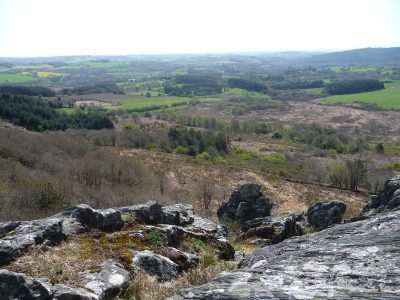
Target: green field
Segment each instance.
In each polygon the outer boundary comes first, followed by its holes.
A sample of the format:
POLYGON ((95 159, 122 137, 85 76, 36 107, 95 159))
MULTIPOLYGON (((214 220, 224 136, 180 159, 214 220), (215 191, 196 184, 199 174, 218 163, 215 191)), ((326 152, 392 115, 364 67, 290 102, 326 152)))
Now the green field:
POLYGON ((144 96, 149 92, 152 98, 153 97, 158 97, 159 91, 151 90, 145 90, 147 91, 131 92, 126 93, 129 95, 144 96))
POLYGON ((82 64, 90 67, 91 68, 116 68, 125 66, 130 63, 129 62, 123 61, 115 61, 103 62, 89 61, 82 64))
POLYGON ((243 95, 252 96, 258 98, 270 98, 270 96, 269 95, 258 92, 251 92, 244 89, 238 88, 228 88, 222 93, 225 95, 243 95))
POLYGON ((400 109, 400 79, 391 83, 385 84, 385 89, 377 91, 364 93, 355 94, 341 95, 330 96, 321 100, 321 102, 326 103, 360 103, 375 104, 382 108, 387 109, 400 109))
POLYGON ((348 66, 344 67, 338 66, 333 66, 335 67, 330 67, 330 70, 335 73, 348 72, 357 73, 361 73, 365 72, 374 71, 376 70, 376 67, 366 66, 348 66))
POLYGON ((372 71, 376 71, 376 67, 364 66, 351 66, 347 68, 348 71, 353 72, 360 73, 372 71))
POLYGON ((184 102, 186 101, 190 101, 190 98, 182 97, 172 97, 166 96, 164 97, 149 97, 151 98, 143 97, 139 97, 123 99, 113 99, 112 102, 113 106, 106 108, 115 110, 116 109, 133 109, 153 106, 154 105, 170 105, 174 103, 184 102))
POLYGON ((77 108, 61 108, 57 110, 67 113, 65 114, 71 114, 77 111, 77 108))
POLYGON ((323 94, 324 92, 324 88, 309 88, 311 89, 306 89, 307 92, 312 94, 319 95, 323 94))
POLYGON ((35 78, 28 76, 19 75, 15 74, 10 74, 0 73, 0 84, 7 83, 20 83, 32 81, 36 80, 35 78))

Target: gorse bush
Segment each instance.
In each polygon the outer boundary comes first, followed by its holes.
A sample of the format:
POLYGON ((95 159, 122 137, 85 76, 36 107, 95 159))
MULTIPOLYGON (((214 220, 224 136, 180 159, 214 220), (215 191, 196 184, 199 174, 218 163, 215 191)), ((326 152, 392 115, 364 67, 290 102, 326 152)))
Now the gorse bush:
POLYGON ((52 207, 56 207, 63 203, 63 198, 51 183, 47 182, 48 183, 41 184, 38 188, 37 192, 34 195, 34 200, 37 207, 41 210, 48 209, 52 207))
POLYGON ((217 151, 223 153, 229 153, 230 143, 228 136, 222 132, 203 131, 194 130, 193 128, 189 129, 182 127, 171 127, 168 133, 168 137, 173 147, 183 147, 188 148, 187 154, 194 156, 205 151, 208 147, 212 147, 217 151))

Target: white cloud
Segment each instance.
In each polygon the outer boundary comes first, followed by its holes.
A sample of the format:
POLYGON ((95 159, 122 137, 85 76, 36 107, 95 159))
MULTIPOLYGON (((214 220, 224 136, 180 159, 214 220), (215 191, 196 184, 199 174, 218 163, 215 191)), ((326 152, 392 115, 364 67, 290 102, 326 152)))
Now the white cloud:
POLYGON ((396 32, 400 27, 400 13, 399 6, 395 1, 385 0, 340 0, 332 1, 310 0, 136 0, 56 0, 0 0, 0 24, 8 34, 0 34, 0 55, 25 56, 46 55, 102 54, 209 52, 337 49, 376 46, 393 46, 400 44, 400 38, 396 32), (1 1, 5 1, 9 4, 3 7, 1 1))

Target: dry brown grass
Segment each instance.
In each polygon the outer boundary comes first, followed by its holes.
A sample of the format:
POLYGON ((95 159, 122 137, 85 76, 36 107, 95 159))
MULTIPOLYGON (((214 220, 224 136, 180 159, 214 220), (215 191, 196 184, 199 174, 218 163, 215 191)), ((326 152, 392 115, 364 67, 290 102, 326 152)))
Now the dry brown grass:
POLYGON ((210 210, 212 214, 206 217, 216 220, 216 212, 222 201, 228 197, 237 187, 244 183, 253 182, 263 185, 263 192, 272 198, 274 202, 273 213, 281 213, 290 211, 295 212, 300 212, 308 209, 308 206, 316 202, 335 199, 344 201, 348 206, 345 217, 348 218, 359 214, 366 203, 368 199, 365 195, 338 189, 315 186, 315 185, 295 183, 284 180, 279 177, 249 170, 236 168, 224 165, 215 164, 205 161, 198 161, 194 164, 192 160, 186 156, 139 149, 121 150, 121 155, 131 156, 136 158, 140 158, 149 168, 156 172, 162 171, 166 175, 165 180, 165 189, 166 193, 162 199, 165 202, 179 202, 192 204, 197 212, 202 213, 203 209, 194 192, 199 183, 208 180, 214 183, 216 192, 215 196, 212 201, 210 210))

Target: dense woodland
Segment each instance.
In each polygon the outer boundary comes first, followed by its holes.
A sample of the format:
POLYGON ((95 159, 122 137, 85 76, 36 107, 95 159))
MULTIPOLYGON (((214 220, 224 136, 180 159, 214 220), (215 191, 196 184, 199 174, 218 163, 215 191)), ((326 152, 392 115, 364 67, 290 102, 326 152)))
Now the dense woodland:
POLYGON ((80 110, 72 114, 66 114, 57 110, 45 100, 41 98, 33 98, 19 95, 1 94, 0 97, 0 116, 28 129, 40 131, 49 130, 64 130, 68 128, 82 128, 93 129, 112 128, 114 127, 112 122, 105 114, 105 113, 98 110, 80 111, 80 110))
POLYGON ((378 80, 374 79, 358 79, 356 80, 351 80, 339 81, 329 84, 325 87, 326 91, 330 94, 335 94, 339 95, 344 94, 351 94, 356 93, 369 92, 384 89, 384 84, 378 80))

